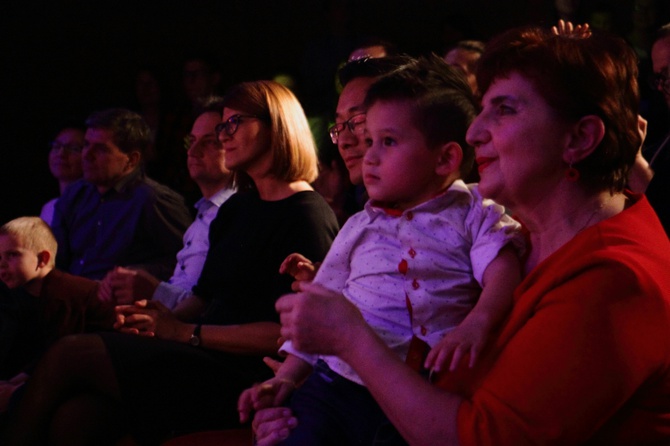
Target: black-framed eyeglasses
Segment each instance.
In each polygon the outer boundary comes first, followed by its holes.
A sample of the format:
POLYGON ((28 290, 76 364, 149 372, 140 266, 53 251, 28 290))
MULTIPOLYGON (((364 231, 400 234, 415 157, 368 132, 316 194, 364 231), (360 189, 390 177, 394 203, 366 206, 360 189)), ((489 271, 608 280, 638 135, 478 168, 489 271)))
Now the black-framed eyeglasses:
POLYGON ((255 115, 249 115, 237 114, 230 117, 226 120, 216 125, 215 132, 217 139, 219 138, 222 132, 225 132, 227 136, 232 136, 236 132, 238 128, 240 123, 245 119, 260 119, 260 117, 255 115))
POLYGON ((70 153, 81 153, 83 149, 83 146, 75 144, 64 144, 56 140, 50 142, 49 146, 52 151, 58 151, 62 149, 70 153))
POLYGON ((648 79, 650 87, 655 90, 662 89, 666 94, 670 94, 670 77, 662 73, 654 73, 648 79))
POLYGON ((358 136, 362 135, 365 128, 366 117, 366 113, 361 113, 351 117, 347 121, 335 124, 329 128, 329 134, 333 143, 337 145, 341 132, 347 127, 351 133, 358 136))

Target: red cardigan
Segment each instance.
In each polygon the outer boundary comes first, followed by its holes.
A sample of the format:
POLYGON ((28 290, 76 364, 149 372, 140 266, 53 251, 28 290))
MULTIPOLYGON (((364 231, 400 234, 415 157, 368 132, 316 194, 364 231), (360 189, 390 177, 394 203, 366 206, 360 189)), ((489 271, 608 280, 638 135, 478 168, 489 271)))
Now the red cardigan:
POLYGON ((637 197, 638 201, 623 212, 582 232, 535 268, 515 291, 513 310, 494 341, 474 370, 461 370, 442 379, 442 387, 465 397, 457 415, 460 445, 498 445, 642 444, 657 441, 670 442, 670 243, 646 198, 637 197))

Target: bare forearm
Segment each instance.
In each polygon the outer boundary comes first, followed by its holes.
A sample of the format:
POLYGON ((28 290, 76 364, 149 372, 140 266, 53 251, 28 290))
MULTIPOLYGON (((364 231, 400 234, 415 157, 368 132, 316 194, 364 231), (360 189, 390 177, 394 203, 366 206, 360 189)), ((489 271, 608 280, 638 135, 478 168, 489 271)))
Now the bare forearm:
POLYGON ((342 358, 354 368, 387 416, 403 437, 413 446, 458 445, 456 417, 461 398, 438 389, 430 384, 400 360, 371 330, 367 329, 361 336, 357 336, 357 341, 342 358))
POLYGON ((185 299, 181 302, 174 308, 173 313, 179 320, 184 321, 190 321, 194 320, 203 312, 206 307, 206 302, 201 298, 195 295, 191 295, 185 299))
POLYGON ((312 370, 311 364, 294 355, 289 354, 282 365, 276 373, 277 378, 289 380, 296 385, 298 385, 304 381, 308 377, 312 370))
POLYGON ((483 289, 477 304, 465 319, 478 319, 480 323, 484 323, 487 333, 506 316, 512 305, 514 290, 521 281, 521 264, 516 252, 509 246, 502 249, 498 255, 488 266, 484 272, 483 279, 483 289))
MULTIPOLYGON (((277 344, 280 328, 279 324, 271 322, 258 322, 246 324, 221 326, 213 325, 203 325, 200 332, 201 347, 231 353, 257 355, 274 355, 277 351, 277 344)), ((196 324, 182 324, 177 335, 177 340, 184 343, 188 342, 195 328, 196 324)))

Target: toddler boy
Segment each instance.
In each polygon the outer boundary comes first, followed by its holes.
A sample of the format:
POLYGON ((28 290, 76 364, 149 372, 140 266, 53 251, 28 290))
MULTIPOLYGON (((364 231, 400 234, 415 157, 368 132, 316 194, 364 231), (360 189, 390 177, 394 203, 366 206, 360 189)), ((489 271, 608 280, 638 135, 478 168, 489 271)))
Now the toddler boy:
POLYGON ((57 243, 48 225, 38 217, 22 217, 11 221, 0 227, 0 280, 5 286, 0 318, 0 379, 10 379, 0 382, 0 412, 5 411, 10 394, 26 380, 28 369, 48 346, 62 336, 89 331, 111 329, 114 319, 113 307, 97 300, 98 282, 55 270, 55 258, 57 250, 57 243))
MULTIPOLYGON (((474 185, 467 186, 459 178, 472 167, 474 152, 464 141, 467 128, 476 113, 476 106, 470 90, 462 77, 437 57, 414 61, 381 78, 371 86, 366 98, 366 137, 368 146, 363 165, 363 180, 370 198, 364 210, 349 219, 336 238, 313 282, 330 290, 340 292, 358 307, 366 321, 391 349, 417 367, 438 371, 447 363, 453 370, 467 355, 471 366, 493 329, 511 307, 513 290, 520 280, 520 264, 516 253, 523 246, 518 224, 505 215, 504 209, 491 201, 482 199, 474 185), (415 361, 407 356, 421 345, 433 347, 425 362, 422 353, 415 361)), ((372 444, 378 429, 385 421, 385 416, 351 367, 335 356, 314 357, 296 351, 288 341, 281 349, 290 354, 272 379, 244 393, 239 401, 243 421, 250 410, 279 405, 293 392, 289 405, 300 422, 283 444, 372 444), (297 390, 293 391, 311 370, 315 370, 297 390)))

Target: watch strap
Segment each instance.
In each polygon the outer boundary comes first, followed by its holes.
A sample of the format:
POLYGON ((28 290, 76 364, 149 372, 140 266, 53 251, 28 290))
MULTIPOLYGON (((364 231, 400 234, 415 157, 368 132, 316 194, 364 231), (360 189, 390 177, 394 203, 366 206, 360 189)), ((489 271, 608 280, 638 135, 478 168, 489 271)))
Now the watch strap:
POLYGON ((195 347, 196 347, 200 346, 201 342, 201 332, 202 324, 198 323, 195 327, 193 332, 189 340, 189 344, 195 347))

